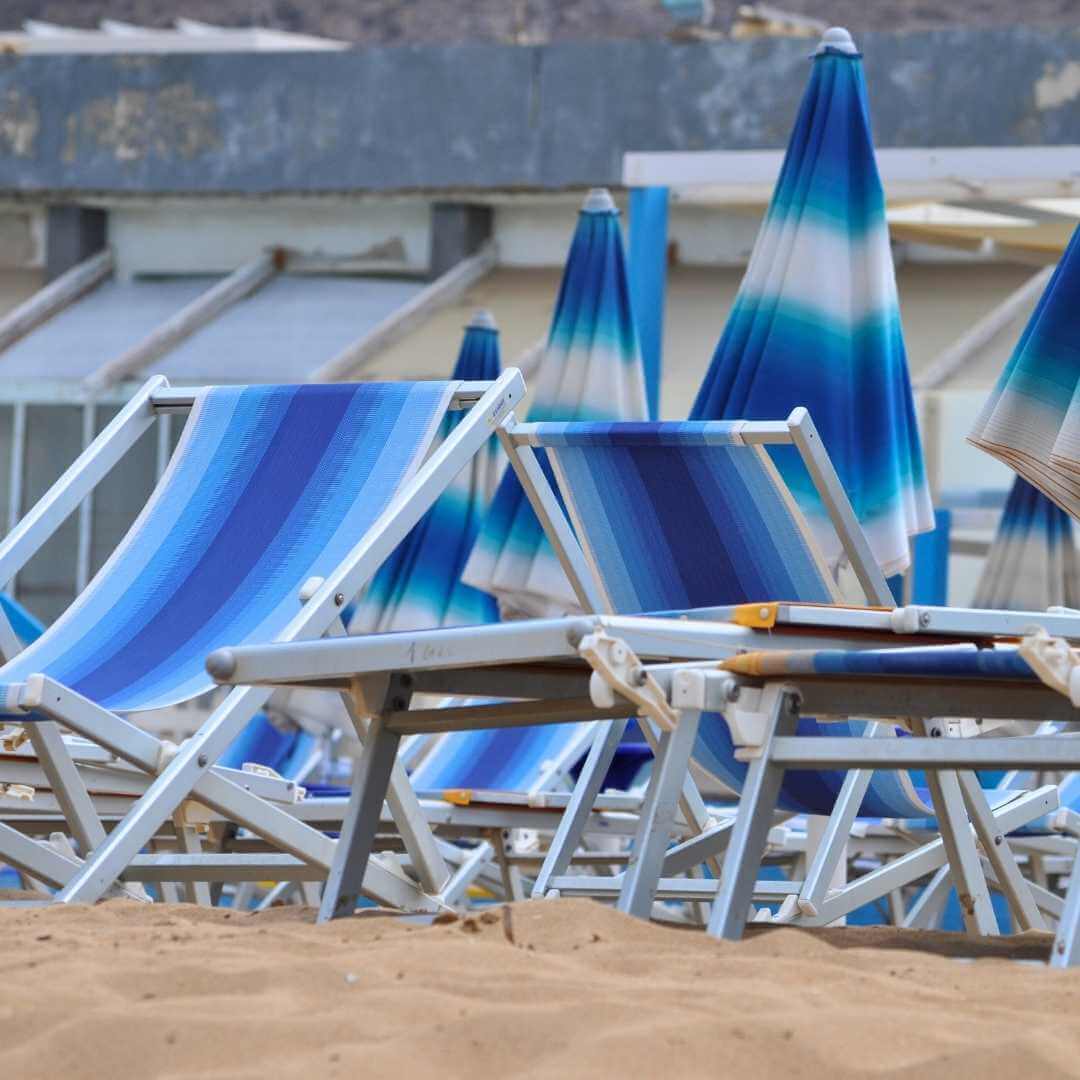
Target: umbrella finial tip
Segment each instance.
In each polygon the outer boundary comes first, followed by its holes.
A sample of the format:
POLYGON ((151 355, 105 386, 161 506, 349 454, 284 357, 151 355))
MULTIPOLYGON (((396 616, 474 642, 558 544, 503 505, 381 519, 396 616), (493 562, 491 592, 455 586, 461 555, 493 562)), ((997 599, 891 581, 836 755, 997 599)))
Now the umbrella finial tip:
POLYGON ((846 53, 855 54, 857 50, 853 39, 849 31, 842 27, 831 27, 824 32, 816 53, 820 54, 829 49, 846 53))
POLYGON ((616 207, 610 192, 607 188, 598 187, 590 189, 582 205, 582 212, 595 213, 615 212, 616 207))
POLYGON ((497 325, 493 315, 488 309, 477 309, 473 314, 467 326, 467 329, 474 329, 497 330, 497 325))

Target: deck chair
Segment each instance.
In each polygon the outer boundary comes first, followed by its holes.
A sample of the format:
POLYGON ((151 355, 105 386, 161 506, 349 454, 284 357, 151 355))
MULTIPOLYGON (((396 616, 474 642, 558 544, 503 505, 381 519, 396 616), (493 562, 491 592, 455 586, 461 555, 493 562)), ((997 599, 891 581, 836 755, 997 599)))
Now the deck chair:
MULTIPOLYGON (((557 546, 567 552, 576 537, 597 588, 600 609, 617 613, 674 611, 781 597, 832 605, 840 599, 799 508, 769 458, 768 446, 800 457, 831 518, 843 548, 870 602, 891 607, 891 596, 806 410, 798 409, 780 423, 544 424, 511 426, 507 434, 519 473, 531 477, 531 496, 557 546), (544 452, 573 528, 573 537, 560 519, 560 504, 534 454, 544 452)), ((788 909, 812 912, 822 902, 856 816, 907 818, 928 814, 928 802, 905 773, 819 769, 787 772, 776 803, 779 810, 830 817, 826 835, 804 882, 792 884, 788 909)), ((685 852, 665 853, 671 826, 670 785, 685 775, 690 758, 728 788, 741 792, 748 773, 722 717, 708 714, 661 737, 652 785, 631 862, 619 886, 620 906, 632 913, 647 916, 665 865, 686 865, 685 852)), ((589 806, 623 727, 618 720, 597 736, 560 833, 537 880, 536 894, 589 890, 590 882, 565 879, 566 858, 577 842, 576 816, 589 806)), ((800 735, 863 735, 863 722, 823 724, 800 717, 800 735)), ((928 777, 930 800, 939 808, 958 781, 953 773, 928 777)), ((953 815, 948 824, 962 846, 973 844, 966 824, 953 815)), ((972 929, 993 931, 993 920, 982 910, 971 916, 972 929)), ((892 735, 890 725, 876 725, 873 735, 892 735)), ((563 562, 573 575, 573 560, 563 562)))
MULTIPOLYGON (((127 717, 193 698, 213 688, 203 658, 218 644, 240 640, 266 642, 318 637, 337 627, 341 610, 489 437, 492 429, 525 393, 520 373, 510 370, 493 383, 396 383, 172 389, 162 377, 151 378, 0 546, 0 576, 9 581, 162 411, 191 410, 179 445, 146 507, 97 576, 54 626, 0 669, 4 710, 23 724, 77 846, 77 854, 60 855, 0 821, 0 859, 58 887, 57 902, 93 902, 119 879, 205 880, 326 876, 335 842, 255 791, 240 775, 217 767, 217 760, 270 695, 260 688, 229 692, 193 736, 177 748, 142 730, 127 717), (152 777, 145 791, 107 834, 60 730, 61 725, 152 777), (184 815, 191 804, 204 806, 269 842, 280 854, 251 856, 202 854, 184 815), (171 819, 187 847, 169 856, 139 854, 171 819), (447 408, 469 412, 437 450, 431 445, 447 408)), ((438 910, 436 895, 449 875, 401 769, 396 775, 389 800, 417 871, 417 881, 376 861, 363 889, 374 900, 410 910, 438 910)), ((387 688, 369 684, 365 689, 374 701, 387 688)))
MULTIPOLYGON (((1077 962, 1077 935, 1080 930, 1080 877, 1074 874, 1064 903, 1023 879, 1008 834, 1038 820, 1014 821, 1005 828, 990 810, 986 794, 970 770, 1010 768, 1073 770, 1080 764, 1080 742, 1057 734, 969 739, 952 737, 944 718, 969 716, 1007 717, 1037 725, 1050 721, 1074 726, 1080 723, 1080 709, 1043 686, 1013 642, 986 642, 909 648, 852 650, 847 648, 776 650, 733 657, 711 672, 700 670, 695 678, 705 699, 730 701, 729 719, 742 747, 751 752, 747 778, 709 927, 714 934, 732 939, 740 937, 765 834, 784 777, 792 771, 824 765, 841 768, 922 768, 933 791, 932 777, 954 776, 956 785, 938 785, 933 794, 941 836, 936 854, 939 865, 947 861, 969 928, 972 920, 994 920, 981 857, 1022 929, 1042 925, 1039 907, 1060 919, 1051 962, 1063 965, 1077 962), (799 737, 795 722, 797 705, 843 716, 856 700, 867 716, 893 715, 901 701, 914 737, 886 745, 880 740, 799 737), (968 817, 981 846, 980 853, 969 842, 968 817)), ((922 857, 924 870, 930 869, 925 850, 866 875, 854 888, 905 883, 896 876, 922 857)), ((1044 814, 1057 809, 1058 788, 1053 785, 1024 795, 1029 800, 1045 800, 1044 814)), ((946 883, 939 871, 927 892, 940 891, 946 883)))
MULTIPOLYGON (((864 590, 872 600, 891 607, 891 598, 807 413, 800 408, 784 422, 598 425, 520 425, 507 417, 499 435, 585 611, 671 611, 761 597, 795 596, 824 605, 836 602, 835 589, 792 499, 766 455, 768 444, 793 449, 804 461, 864 590), (572 526, 548 477, 557 480, 572 526)), ((601 726, 537 881, 536 896, 581 889, 590 894, 617 895, 620 908, 648 916, 661 876, 680 874, 724 851, 733 829, 709 818, 686 772, 690 757, 738 790, 746 774, 721 716, 693 717, 657 736, 657 756, 628 869, 616 880, 567 880, 566 872, 626 721, 615 719, 601 726), (700 835, 667 851, 678 802, 700 835)), ((438 631, 368 641, 222 650, 207 662, 222 682, 338 685, 350 671, 383 671, 414 686, 413 671, 459 665, 471 656, 479 663, 512 662, 514 655, 560 657, 582 631, 573 619, 567 624, 543 623, 477 628, 468 635, 438 631)), ((364 750, 320 918, 334 918, 353 910, 356 887, 371 853, 384 788, 399 740, 411 731, 536 722, 533 701, 478 717, 388 712, 364 750)), ((787 893, 803 894, 815 873, 824 890, 858 812, 887 817, 925 816, 930 810, 905 774, 811 770, 787 774, 780 804, 793 810, 830 815, 830 831, 805 882, 788 885, 787 893)), ((541 708, 546 722, 623 716, 621 704, 641 697, 630 685, 597 710, 576 698, 541 708)), ((944 810, 960 846, 975 850, 966 822, 957 820, 954 798, 944 810)), ((1045 803, 1011 814, 1011 828, 1045 811, 1045 803)), ((930 780, 933 803, 942 804, 933 786, 959 783, 951 773, 930 780)), ((667 644, 662 633, 651 638, 650 654, 666 655, 667 644)), ((715 882, 694 883, 699 899, 715 882)), ((865 725, 853 722, 848 733, 862 735, 865 725)), ((820 732, 814 721, 803 721, 802 730, 820 732)), ((978 913, 976 929, 993 929, 978 913)), ((577 693, 571 671, 566 693, 577 693)), ((891 724, 873 730, 889 736, 891 724)))

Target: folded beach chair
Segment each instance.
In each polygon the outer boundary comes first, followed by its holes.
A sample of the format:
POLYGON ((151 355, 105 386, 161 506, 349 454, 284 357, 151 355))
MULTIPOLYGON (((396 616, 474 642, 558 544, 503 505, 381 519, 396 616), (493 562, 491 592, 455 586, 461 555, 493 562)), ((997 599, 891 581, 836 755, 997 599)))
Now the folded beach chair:
MULTIPOLYGON (((1039 925, 1036 904, 1060 920, 1053 962, 1076 962, 1080 911, 1080 879, 1075 874, 1064 904, 1021 878, 1007 833, 1025 827, 1039 828, 1034 818, 1002 828, 970 770, 1005 768, 1074 770, 1080 762, 1080 742, 1054 733, 1025 737, 952 738, 944 718, 972 716, 1023 718, 1034 727, 1048 720, 1073 725, 1080 721, 1080 709, 1045 689, 1015 644, 985 640, 980 643, 880 650, 814 649, 749 653, 724 662, 719 670, 695 673, 699 693, 733 701, 728 717, 751 761, 710 924, 711 931, 731 939, 739 936, 778 791, 789 771, 822 766, 845 768, 922 768, 930 778, 956 775, 958 787, 935 792, 936 822, 942 834, 937 860, 945 857, 965 911, 993 916, 977 850, 960 841, 968 839, 967 812, 996 885, 1008 899, 1022 929, 1039 925), (879 740, 798 737, 795 725, 797 705, 843 716, 856 700, 864 715, 889 716, 902 704, 915 737, 886 744, 879 740)), ((855 888, 879 887, 920 857, 929 870, 925 849, 900 866, 885 866, 857 882, 855 888)), ((1052 786, 1026 795, 1029 800, 1048 795, 1047 812, 1057 809, 1058 790, 1052 786)), ((945 882, 939 873, 929 889, 941 889, 945 882)), ((1028 617, 1050 620, 1055 616, 1028 612, 1028 617)), ((1070 634, 1080 634, 1074 618, 1070 634)))
MULTIPOLYGON (((269 696, 264 689, 237 689, 224 697, 195 735, 179 747, 167 744, 125 718, 200 696, 213 686, 204 668, 205 654, 222 643, 285 641, 321 635, 339 626, 341 611, 525 393, 520 374, 511 370, 492 383, 395 383, 172 389, 160 376, 149 381, 0 545, 0 576, 9 581, 162 411, 192 411, 176 451, 148 504, 107 563, 65 615, 0 671, 5 711, 23 724, 76 844, 79 857, 60 855, 0 821, 0 859, 58 887, 58 902, 95 901, 121 876, 151 880, 297 879, 323 877, 333 857, 334 841, 253 790, 242 774, 216 767, 215 763, 269 696), (150 776, 149 786, 107 836, 58 726, 69 729, 150 776), (278 849, 274 856, 200 853, 185 814, 192 801, 241 826, 278 849), (187 849, 165 856, 139 854, 171 818, 187 849), (448 408, 469 410, 450 436, 432 452, 432 441, 448 408)), ((378 901, 413 910, 437 910, 435 895, 449 876, 402 770, 396 771, 389 799, 418 880, 375 862, 363 890, 378 901)), ((363 690, 377 705, 391 689, 371 683, 363 690)))
MULTIPOLYGON (((518 424, 508 418, 499 434, 584 608, 597 612, 675 611, 784 596, 831 606, 839 597, 797 506, 768 458, 767 445, 793 447, 801 456, 863 588, 872 601, 891 606, 890 595, 805 409, 783 421, 656 424, 518 424), (573 527, 547 478, 554 473, 573 527)), ((619 879, 568 878, 566 872, 627 721, 616 719, 603 726, 590 751, 537 883, 537 896, 555 891, 618 896, 620 908, 648 916, 660 877, 680 874, 723 851, 733 829, 699 816, 687 775, 689 758, 734 791, 743 788, 748 773, 721 715, 685 716, 659 735, 657 754, 629 865, 619 879), (705 832, 667 851, 679 801, 687 819, 705 832)), ((364 657, 363 670, 422 670, 413 656, 431 656, 433 667, 508 662, 519 648, 523 663, 553 652, 560 633, 580 639, 578 622, 478 628, 467 637, 440 631, 408 635, 410 658, 406 663, 391 635, 362 643, 224 650, 207 663, 223 681, 275 681, 274 666, 291 677, 314 679, 347 671, 351 656, 364 657)), ((553 669, 548 678, 554 703, 527 701, 456 720, 453 710, 413 717, 394 710, 365 746, 333 873, 323 898, 323 918, 351 911, 355 886, 371 851, 373 821, 399 737, 411 731, 532 722, 558 722, 598 713, 580 703, 575 672, 553 669)), ((904 773, 811 769, 787 774, 777 802, 782 811, 829 815, 830 827, 806 882, 763 890, 766 899, 821 900, 857 813, 893 818, 926 817, 931 808, 904 773)), ((975 850, 966 819, 957 820, 957 776, 944 772, 928 779, 934 807, 942 806, 942 790, 951 795, 945 813, 964 853, 975 850)), ((592 702, 605 717, 618 717, 625 702, 638 702, 643 694, 625 680, 607 702, 592 702)), ((800 719, 800 731, 859 736, 867 729, 861 722, 822 725, 800 719)), ((716 882, 698 881, 678 895, 705 899, 716 882)), ((651 638, 649 655, 666 655, 664 631, 651 638)), ((976 910, 971 924, 987 931, 994 926, 985 911, 976 910)), ((889 724, 872 729, 875 735, 893 734, 889 724)), ((1045 811, 1046 803, 1026 809, 1033 817, 1045 811)), ((531 696, 523 676, 521 697, 531 696)), ((608 662, 593 656, 599 670, 608 662)))
MULTIPOLYGON (((514 443, 545 450, 573 526, 600 589, 604 609, 619 612, 676 610, 781 598, 834 605, 840 599, 799 508, 768 457, 767 444, 798 454, 829 513, 841 544, 870 602, 890 605, 890 594, 806 411, 798 410, 782 423, 557 424, 519 425, 510 437, 514 443)), ((789 772, 776 802, 780 810, 831 816, 826 842, 797 893, 802 909, 810 912, 821 903, 856 814, 895 818, 916 817, 927 803, 905 774, 822 770, 789 772)), ((687 736, 677 752, 673 735, 657 768, 684 772, 690 754, 700 767, 733 790, 742 790, 747 767, 735 752, 728 726, 719 716, 704 715, 692 744, 687 736)), ((641 884, 622 894, 626 909, 645 915, 655 883, 658 853, 670 824, 659 810, 653 836, 640 832, 641 884)), ((538 892, 559 888, 565 848, 555 846, 538 880, 538 892)), ((805 717, 799 721, 800 734, 863 735, 863 723, 822 725, 805 717)), ((593 765, 601 768, 620 732, 617 722, 597 741, 593 765)), ((583 806, 594 796, 596 776, 587 765, 578 784, 583 806)), ((928 781, 935 806, 941 803, 940 783, 951 784, 956 778, 932 776, 928 781)), ((988 930, 993 922, 980 911, 972 920, 988 930)), ((573 844, 572 807, 564 840, 573 844)), ((640 865, 633 861, 626 874, 631 877, 640 865)))

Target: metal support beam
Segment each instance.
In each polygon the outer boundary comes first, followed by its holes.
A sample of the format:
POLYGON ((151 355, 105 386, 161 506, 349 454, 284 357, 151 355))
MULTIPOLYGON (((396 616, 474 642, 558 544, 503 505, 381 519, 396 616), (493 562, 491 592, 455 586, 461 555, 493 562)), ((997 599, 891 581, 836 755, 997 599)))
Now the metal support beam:
POLYGON ((775 686, 766 691, 773 699, 765 704, 768 711, 768 727, 757 757, 751 760, 744 781, 738 810, 722 866, 720 884, 708 923, 708 932, 714 936, 738 941, 742 936, 782 784, 785 769, 772 761, 772 744, 775 737, 789 735, 797 729, 797 702, 783 687, 775 686))
MULTIPOLYGON (((925 776, 952 879, 955 886, 965 927, 968 933, 974 936, 997 935, 999 929, 967 815, 957 772, 928 769, 925 776)), ((946 738, 942 721, 932 721, 925 725, 925 733, 942 742, 954 741, 946 738)), ((923 736, 923 721, 916 721, 916 733, 923 736)))
POLYGON ((314 370, 308 377, 310 382, 330 382, 345 379, 359 372, 385 349, 424 322, 438 311, 459 299, 469 288, 489 273, 497 263, 496 249, 490 242, 475 254, 463 260, 437 278, 428 286, 331 359, 314 370))
MULTIPOLYGON (((154 420, 151 398, 155 390, 168 384, 162 376, 156 376, 147 382, 26 515, 19 520, 21 493, 22 475, 22 438, 14 439, 8 534, 0 544, 0 582, 11 582, 25 564, 114 466, 154 420)), ((20 407, 25 429, 25 405, 17 405, 15 429, 19 428, 20 407)))
POLYGON ((373 849, 382 806, 386 796, 401 736, 386 729, 380 718, 375 717, 369 726, 360 760, 354 775, 352 793, 342 825, 338 846, 323 894, 318 920, 322 922, 352 914, 362 892, 365 875, 373 849))
POLYGON ((941 353, 914 382, 915 390, 931 390, 939 387, 972 361, 1004 330, 1033 304, 1043 292, 1054 270, 1054 266, 1045 266, 1032 276, 962 334, 960 338, 941 353))
POLYGON ((629 720, 624 718, 613 720, 599 726, 566 808, 560 819, 542 866, 535 879, 532 895, 535 899, 544 897, 552 879, 567 873, 572 858, 579 845, 596 799, 629 720))
POLYGON ((112 252, 107 249, 95 254, 69 269, 36 293, 0 318, 0 352, 5 349, 82 296, 93 289, 112 273, 114 265, 112 252))
POLYGON ((264 253, 240 267, 194 299, 120 356, 105 362, 84 379, 83 388, 89 395, 96 395, 113 385, 137 374, 173 349, 229 307, 260 289, 285 265, 285 255, 279 249, 264 253))
POLYGON ((675 730, 662 733, 642 808, 629 862, 626 868, 617 906, 623 912, 642 918, 648 917, 675 821, 678 802, 688 770, 689 762, 699 726, 700 712, 689 710, 681 712, 675 730))

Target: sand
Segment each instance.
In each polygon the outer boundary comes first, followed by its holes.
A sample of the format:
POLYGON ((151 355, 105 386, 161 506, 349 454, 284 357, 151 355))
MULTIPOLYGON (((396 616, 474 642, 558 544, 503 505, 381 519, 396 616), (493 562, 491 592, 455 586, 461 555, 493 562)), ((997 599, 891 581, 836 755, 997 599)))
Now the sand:
POLYGON ((10 1077, 369 1077, 642 1076, 851 1077, 872 1074, 919 1077, 1080 1075, 1080 972, 1057 972, 1032 962, 1048 954, 1049 936, 1029 935, 973 949, 959 936, 886 930, 802 931, 780 928, 757 931, 741 944, 717 943, 698 931, 637 922, 588 900, 523 903, 425 927, 379 916, 314 926, 312 911, 285 907, 254 916, 180 905, 145 906, 117 900, 93 908, 0 910, 3 976, 0 986, 0 1072, 10 1077))

